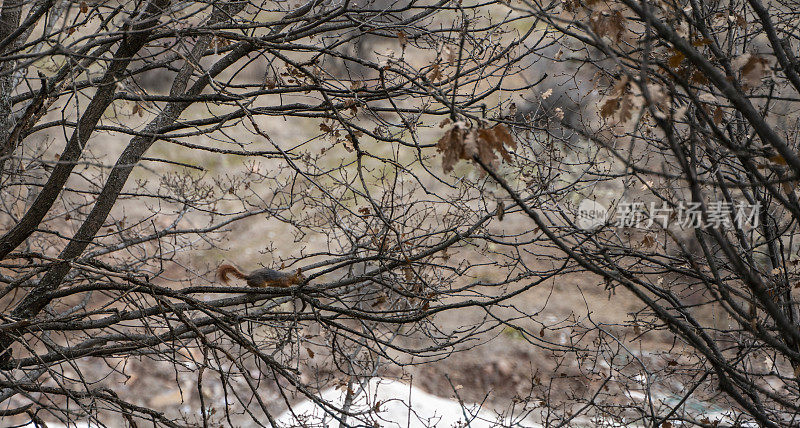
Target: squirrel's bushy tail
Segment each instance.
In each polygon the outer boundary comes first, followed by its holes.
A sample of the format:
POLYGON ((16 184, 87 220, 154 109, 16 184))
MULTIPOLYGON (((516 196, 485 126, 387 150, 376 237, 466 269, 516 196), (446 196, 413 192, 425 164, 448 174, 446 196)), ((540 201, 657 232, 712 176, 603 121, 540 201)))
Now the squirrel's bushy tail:
POLYGON ((223 283, 228 284, 228 276, 229 274, 236 278, 243 279, 247 279, 247 276, 238 270, 237 268, 230 264, 221 264, 217 269, 217 276, 223 283))

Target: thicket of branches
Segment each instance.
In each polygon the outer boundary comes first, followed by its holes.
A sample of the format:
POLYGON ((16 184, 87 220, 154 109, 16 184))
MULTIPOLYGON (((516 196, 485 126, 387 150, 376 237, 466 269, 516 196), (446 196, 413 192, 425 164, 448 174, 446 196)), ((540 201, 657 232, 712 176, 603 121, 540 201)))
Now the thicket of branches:
POLYGON ((800 400, 800 327, 797 300, 797 173, 798 36, 792 3, 665 1, 347 1, 81 2, 40 0, 4 2, 0 14, 0 169, 2 232, 0 239, 0 413, 5 416, 175 426, 274 422, 274 415, 300 394, 316 401, 345 426, 376 422, 375 417, 319 400, 319 389, 339 384, 352 396, 367 378, 411 359, 445 359, 502 329, 548 351, 557 367, 572 367, 573 375, 531 375, 529 396, 519 397, 516 417, 530 416, 548 424, 732 425, 751 422, 767 426, 796 426, 800 400), (536 318, 538 309, 513 304, 516 298, 580 272, 591 272, 590 285, 635 298, 642 306, 623 326, 599 323, 587 312, 556 322, 536 318), (129 365, 144 361, 170 367, 195 408, 163 412, 115 382, 131 378, 129 365), (303 272, 308 281, 285 290, 222 286, 213 280, 213 267, 223 259, 303 272), (611 207, 607 221, 586 227, 575 219, 583 198, 611 207), (437 324, 437 315, 459 309, 481 314, 453 329, 437 324), (614 220, 633 203, 641 203, 640 222, 622 225, 614 220), (742 204, 757 208, 757 221, 741 222, 734 208, 742 204), (689 205, 701 213, 697 224, 680 218, 689 205), (560 330, 566 339, 553 342, 544 330, 560 330))

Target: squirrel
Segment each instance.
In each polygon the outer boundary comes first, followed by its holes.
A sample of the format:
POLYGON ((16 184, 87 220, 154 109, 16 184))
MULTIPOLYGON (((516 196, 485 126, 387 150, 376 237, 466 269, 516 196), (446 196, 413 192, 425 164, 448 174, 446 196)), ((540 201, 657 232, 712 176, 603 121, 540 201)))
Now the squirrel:
POLYGON ((261 288, 268 287, 289 287, 293 285, 298 285, 307 279, 301 273, 299 268, 296 273, 286 273, 267 268, 258 269, 248 274, 244 274, 231 264, 222 264, 217 269, 217 276, 223 283, 228 284, 229 280, 228 276, 229 274, 236 278, 245 280, 248 286, 261 288))

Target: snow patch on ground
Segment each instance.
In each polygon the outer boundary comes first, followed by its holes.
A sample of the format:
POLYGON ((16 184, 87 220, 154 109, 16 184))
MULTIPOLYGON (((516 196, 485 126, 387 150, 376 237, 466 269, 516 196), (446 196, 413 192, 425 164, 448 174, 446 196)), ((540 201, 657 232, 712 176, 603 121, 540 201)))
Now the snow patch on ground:
MULTIPOLYGON (((364 386, 351 405, 351 412, 359 414, 348 417, 347 424, 373 426, 376 421, 379 426, 396 428, 405 427, 415 428, 432 427, 472 427, 476 428, 503 427, 523 427, 536 428, 542 426, 519 416, 509 415, 498 415, 495 411, 480 409, 479 405, 471 404, 460 405, 458 401, 431 395, 415 387, 398 381, 381 378, 373 378, 364 386)), ((277 419, 278 427, 318 427, 339 426, 339 417, 327 412, 319 405, 308 399, 294 405, 277 419)), ((346 394, 346 388, 330 388, 323 391, 321 398, 339 408, 343 405, 346 394)))

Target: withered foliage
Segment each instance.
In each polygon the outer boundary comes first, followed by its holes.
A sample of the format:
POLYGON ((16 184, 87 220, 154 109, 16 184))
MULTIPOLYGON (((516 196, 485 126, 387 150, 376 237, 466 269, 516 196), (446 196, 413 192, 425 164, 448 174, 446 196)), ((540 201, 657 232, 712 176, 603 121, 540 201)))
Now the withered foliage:
POLYGON ((472 160, 476 157, 486 164, 496 168, 499 160, 498 154, 507 162, 511 162, 512 158, 508 149, 514 150, 517 146, 516 141, 504 124, 497 124, 489 128, 481 127, 468 127, 465 122, 455 122, 451 128, 438 140, 437 151, 441 153, 442 167, 445 173, 450 173, 459 160, 472 160))

